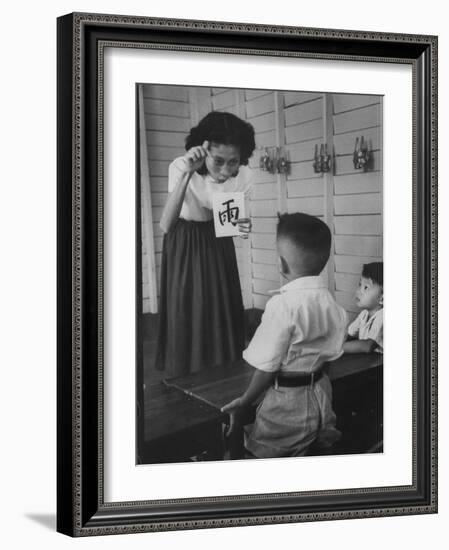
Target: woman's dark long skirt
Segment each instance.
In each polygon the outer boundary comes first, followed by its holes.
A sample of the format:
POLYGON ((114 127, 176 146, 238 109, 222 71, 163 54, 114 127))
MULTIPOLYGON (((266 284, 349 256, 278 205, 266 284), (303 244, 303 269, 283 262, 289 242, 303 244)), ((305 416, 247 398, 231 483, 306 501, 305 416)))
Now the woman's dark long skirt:
POLYGON ((216 238, 213 222, 198 222, 179 219, 176 225, 164 238, 162 257, 159 308, 159 328, 156 361, 156 368, 165 371, 165 378, 171 378, 192 373, 241 358, 244 344, 244 323, 243 304, 234 244, 231 237, 216 238))

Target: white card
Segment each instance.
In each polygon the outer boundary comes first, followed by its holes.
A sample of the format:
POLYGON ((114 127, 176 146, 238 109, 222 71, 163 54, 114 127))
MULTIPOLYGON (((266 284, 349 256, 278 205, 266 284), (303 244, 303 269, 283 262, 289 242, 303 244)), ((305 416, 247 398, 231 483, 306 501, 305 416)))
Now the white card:
POLYGON ((236 236, 239 235, 239 228, 236 222, 239 219, 245 217, 245 209, 244 192, 226 192, 224 193, 214 193, 212 197, 214 222, 216 237, 236 236))

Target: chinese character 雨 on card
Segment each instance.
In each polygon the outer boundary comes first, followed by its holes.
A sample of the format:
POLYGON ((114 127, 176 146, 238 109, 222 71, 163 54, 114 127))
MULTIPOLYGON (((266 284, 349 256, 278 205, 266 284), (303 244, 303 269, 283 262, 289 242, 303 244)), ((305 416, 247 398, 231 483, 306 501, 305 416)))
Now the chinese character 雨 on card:
POLYGON ((234 193, 215 193, 213 196, 213 211, 215 231, 216 237, 236 236, 239 235, 239 228, 237 222, 238 219, 245 217, 245 208, 244 193, 240 192, 236 192, 234 193))

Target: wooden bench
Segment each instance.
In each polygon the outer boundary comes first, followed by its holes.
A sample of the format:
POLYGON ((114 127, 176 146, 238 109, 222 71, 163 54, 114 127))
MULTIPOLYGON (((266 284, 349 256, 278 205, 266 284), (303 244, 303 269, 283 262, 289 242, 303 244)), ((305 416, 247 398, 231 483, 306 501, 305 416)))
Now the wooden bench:
MULTIPOLYGON (((334 406, 338 420, 337 426, 343 433, 342 441, 330 450, 330 454, 343 454, 367 452, 378 452, 382 450, 382 379, 382 370, 383 358, 382 354, 348 354, 331 363, 328 369, 328 373, 333 386, 334 406)), ((194 374, 165 381, 166 385, 216 411, 223 422, 227 422, 227 416, 220 413, 221 407, 240 395, 247 386, 254 370, 242 361, 231 364, 223 365, 194 374)), ((243 427, 227 443, 230 458, 234 459, 243 457, 243 427)), ((316 455, 325 453, 312 447, 308 453, 316 455)), ((251 412, 244 422, 250 422, 254 416, 251 412)))

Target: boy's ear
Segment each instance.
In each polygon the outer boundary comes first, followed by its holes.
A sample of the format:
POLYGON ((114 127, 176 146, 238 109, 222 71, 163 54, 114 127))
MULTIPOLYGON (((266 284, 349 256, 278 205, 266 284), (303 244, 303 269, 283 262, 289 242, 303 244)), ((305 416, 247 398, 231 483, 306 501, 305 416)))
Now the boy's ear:
POLYGON ((288 264, 285 259, 281 256, 280 257, 281 273, 284 274, 289 274, 290 272, 290 270, 288 264))
POLYGON ((379 303, 382 307, 383 306, 383 292, 379 299, 379 303))

